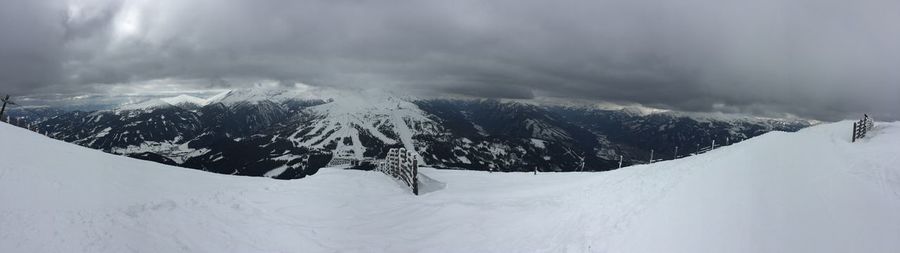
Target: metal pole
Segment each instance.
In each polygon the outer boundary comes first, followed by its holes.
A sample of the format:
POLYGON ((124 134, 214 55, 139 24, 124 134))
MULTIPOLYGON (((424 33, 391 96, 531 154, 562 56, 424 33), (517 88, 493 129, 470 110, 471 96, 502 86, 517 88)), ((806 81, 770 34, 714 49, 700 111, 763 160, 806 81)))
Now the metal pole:
POLYGON ((618 168, 621 168, 622 167, 623 157, 621 154, 620 157, 618 164, 618 168))
POLYGON ((581 161, 581 164, 580 171, 584 172, 582 171, 584 171, 585 161, 584 155, 583 153, 581 159, 580 157, 581 161))
POLYGON ((17 104, 11 101, 10 100, 10 96, 6 94, 5 98, 0 98, 1 101, 2 99, 3 104, 1 109, 0 107, 0 116, 1 118, 5 111, 5 107, 8 105, 6 104, 15 105, 17 104))
POLYGON ((678 146, 675 146, 674 158, 672 159, 677 159, 678 157, 678 146))
POLYGON ((653 160, 654 150, 652 149, 651 148, 650 157, 649 163, 653 163, 653 160))
POLYGON ((4 111, 7 103, 5 99, 3 102, 2 108, 0 108, 0 116, 2 116, 4 111))

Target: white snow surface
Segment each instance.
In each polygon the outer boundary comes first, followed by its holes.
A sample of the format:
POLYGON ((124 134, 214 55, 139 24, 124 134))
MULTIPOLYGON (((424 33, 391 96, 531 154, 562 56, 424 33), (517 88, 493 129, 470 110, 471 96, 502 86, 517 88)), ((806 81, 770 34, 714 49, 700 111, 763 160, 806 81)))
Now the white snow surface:
POLYGON ((231 93, 231 90, 228 90, 221 92, 206 99, 205 99, 207 104, 219 102, 231 93))
POLYGON ((171 106, 178 106, 187 104, 199 106, 201 107, 220 100, 224 97, 231 93, 231 91, 226 91, 213 96, 207 99, 199 98, 194 96, 183 94, 174 97, 156 98, 134 103, 128 103, 121 105, 115 109, 119 111, 140 110, 147 110, 171 106))
POLYGON ((281 102, 289 100, 305 100, 324 99, 333 96, 334 90, 307 86, 288 89, 282 88, 262 87, 258 87, 246 89, 237 89, 228 91, 214 96, 207 99, 208 103, 213 103, 220 102, 227 105, 239 103, 249 103, 254 104, 263 101, 281 102))
POLYGON ((191 104, 199 106, 206 106, 209 102, 208 100, 188 95, 183 94, 175 97, 161 98, 161 100, 172 105, 191 104))
POLYGON ((117 156, 73 145, 0 123, 0 141, 17 144, 0 146, 0 252, 900 252, 900 150, 900 123, 878 123, 870 136, 855 143, 849 143, 850 121, 815 126, 796 133, 774 132, 697 156, 600 173, 503 173, 421 169, 428 179, 424 195, 415 196, 382 173, 326 168, 307 178, 288 181, 214 174, 117 156))
POLYGON ((116 110, 122 111, 135 110, 147 110, 169 106, 178 106, 188 104, 202 107, 210 104, 219 102, 228 105, 244 102, 254 104, 263 101, 282 102, 293 99, 324 99, 331 96, 335 96, 336 91, 329 89, 316 88, 310 87, 290 89, 262 87, 257 88, 228 90, 224 91, 205 99, 185 94, 172 97, 156 98, 133 103, 127 103, 119 106, 116 110))
POLYGON ((159 108, 163 108, 168 107, 173 105, 161 99, 151 99, 144 101, 135 103, 123 104, 113 110, 116 111, 128 111, 147 110, 151 110, 159 108))

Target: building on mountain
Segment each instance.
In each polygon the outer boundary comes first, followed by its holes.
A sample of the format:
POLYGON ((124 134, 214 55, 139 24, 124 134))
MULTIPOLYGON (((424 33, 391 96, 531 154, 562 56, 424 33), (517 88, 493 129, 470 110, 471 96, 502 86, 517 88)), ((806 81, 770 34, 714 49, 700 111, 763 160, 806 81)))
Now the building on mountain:
POLYGON ((355 160, 354 158, 348 157, 333 157, 329 162, 327 165, 328 167, 347 166, 352 166, 352 164, 355 160))

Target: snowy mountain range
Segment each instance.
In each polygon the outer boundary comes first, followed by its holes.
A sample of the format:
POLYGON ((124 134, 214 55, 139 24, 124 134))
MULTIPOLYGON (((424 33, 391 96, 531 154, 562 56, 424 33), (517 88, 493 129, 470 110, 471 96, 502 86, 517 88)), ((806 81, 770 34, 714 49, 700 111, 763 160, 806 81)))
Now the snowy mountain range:
MULTIPOLYGON (((263 178, 220 175, 117 156, 56 140, 0 122, 0 156, 0 252, 518 252, 899 252, 900 239, 900 175, 895 148, 900 141, 900 123, 878 123, 865 139, 850 142, 851 121, 813 126, 795 133, 773 132, 696 156, 596 173, 498 173, 420 168, 422 193, 413 197, 406 188, 380 172, 323 168, 315 175, 298 182, 263 178)), ((486 124, 482 126, 487 133, 492 129, 486 124)))
POLYGON ((128 104, 104 110, 59 113, 36 122, 37 128, 55 138, 109 152, 174 165, 227 174, 274 177, 287 179, 303 177, 314 173, 335 157, 359 159, 383 157, 391 147, 402 147, 419 152, 420 163, 439 168, 509 171, 600 171, 618 168, 620 157, 624 166, 648 162, 652 153, 654 160, 679 157, 700 151, 715 142, 719 145, 726 145, 771 131, 795 131, 810 125, 809 121, 738 117, 703 116, 661 111, 650 111, 627 107, 611 109, 576 103, 529 103, 511 100, 456 98, 420 98, 377 91, 344 91, 317 88, 291 89, 260 88, 227 91, 208 98, 183 95, 128 104))

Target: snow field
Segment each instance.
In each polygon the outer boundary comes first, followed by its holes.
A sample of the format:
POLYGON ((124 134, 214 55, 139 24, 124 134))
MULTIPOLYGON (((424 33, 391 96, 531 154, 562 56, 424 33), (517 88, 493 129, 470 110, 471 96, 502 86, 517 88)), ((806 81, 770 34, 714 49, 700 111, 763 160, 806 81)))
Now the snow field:
POLYGON ((900 141, 900 123, 879 123, 873 134, 858 143, 849 143, 849 121, 812 127, 797 133, 771 133, 697 156, 600 173, 494 173, 421 168, 432 190, 420 196, 412 196, 407 189, 378 172, 326 169, 308 178, 289 181, 213 174, 116 156, 51 139, 0 123, 0 141, 19 144, 0 147, 0 252, 895 252, 900 251, 900 170, 896 146, 900 141))

